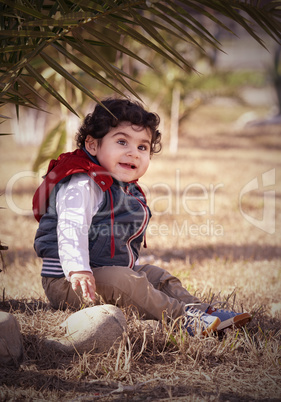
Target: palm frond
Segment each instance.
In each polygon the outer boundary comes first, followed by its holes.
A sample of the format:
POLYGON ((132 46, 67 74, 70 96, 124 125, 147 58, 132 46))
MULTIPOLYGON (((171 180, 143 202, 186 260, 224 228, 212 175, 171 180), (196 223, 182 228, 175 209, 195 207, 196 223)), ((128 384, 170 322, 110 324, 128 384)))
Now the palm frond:
MULTIPOLYGON (((75 110, 69 105, 44 77, 35 70, 31 65, 27 64, 25 67, 26 69, 29 73, 31 77, 35 78, 36 81, 48 92, 53 96, 60 102, 69 109, 72 113, 76 114, 75 110)), ((44 58, 44 53, 42 52, 40 56, 44 58)), ((62 75, 63 70, 64 69, 60 68, 60 72, 62 75)), ((49 62, 44 59, 47 63, 49 62)))
POLYGON ((66 142, 66 125, 65 121, 61 121, 47 134, 44 140, 41 145, 37 156, 33 164, 33 171, 37 172, 44 167, 46 168, 48 163, 51 159, 55 159, 64 151, 64 147, 66 142))
POLYGON ((121 66, 109 60, 108 51, 113 54, 126 54, 130 59, 140 62, 146 67, 154 67, 130 49, 130 43, 136 42, 187 71, 193 70, 193 64, 177 50, 175 43, 182 41, 203 51, 207 45, 222 50, 219 42, 202 21, 203 17, 224 30, 233 33, 226 21, 231 21, 245 29, 260 45, 265 46, 262 38, 257 32, 257 27, 277 42, 281 43, 281 1, 231 0, 227 2, 223 0, 167 0, 163 1, 147 0, 108 0, 104 2, 97 0, 32 0, 0 0, 0 105, 11 104, 36 107, 37 98, 47 93, 70 110, 74 111, 65 96, 59 93, 56 83, 47 82, 43 75, 45 68, 51 68, 56 76, 68 81, 85 95, 99 102, 98 96, 85 83, 86 76, 123 95, 129 92, 139 97, 128 80, 134 80, 133 76, 123 71, 121 66), (83 83, 77 71, 81 70, 84 75, 83 83), (126 45, 120 41, 126 36, 126 45), (62 65, 67 60, 67 68, 62 65), (36 85, 31 83, 32 76, 36 85))

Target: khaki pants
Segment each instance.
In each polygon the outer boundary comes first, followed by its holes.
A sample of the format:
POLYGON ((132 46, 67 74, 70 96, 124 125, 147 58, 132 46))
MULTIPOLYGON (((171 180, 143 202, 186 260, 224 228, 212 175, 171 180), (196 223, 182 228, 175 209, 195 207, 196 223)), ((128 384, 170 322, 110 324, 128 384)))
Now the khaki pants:
MULTIPOLYGON (((97 294, 101 296, 103 300, 106 304, 112 304, 120 307, 135 306, 141 318, 161 320, 163 312, 167 316, 174 319, 184 314, 186 304, 191 304, 198 303, 197 308, 203 311, 207 309, 208 305, 200 302, 197 298, 193 296, 183 287, 178 279, 162 268, 147 264, 145 265, 138 265, 131 269, 120 266, 108 266, 93 268, 93 274, 95 278, 97 294)), ((45 293, 51 304, 56 309, 60 308, 65 309, 68 305, 77 309, 83 304, 80 287, 75 293, 70 284, 65 278, 51 278, 43 277, 42 282, 45 293)))

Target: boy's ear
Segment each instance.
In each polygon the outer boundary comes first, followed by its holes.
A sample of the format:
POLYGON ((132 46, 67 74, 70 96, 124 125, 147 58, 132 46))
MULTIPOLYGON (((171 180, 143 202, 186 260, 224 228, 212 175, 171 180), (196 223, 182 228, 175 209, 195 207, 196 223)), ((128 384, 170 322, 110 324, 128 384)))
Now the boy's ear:
POLYGON ((98 142, 98 140, 94 138, 89 135, 88 135, 85 140, 85 147, 86 149, 91 155, 96 156, 97 152, 98 142))

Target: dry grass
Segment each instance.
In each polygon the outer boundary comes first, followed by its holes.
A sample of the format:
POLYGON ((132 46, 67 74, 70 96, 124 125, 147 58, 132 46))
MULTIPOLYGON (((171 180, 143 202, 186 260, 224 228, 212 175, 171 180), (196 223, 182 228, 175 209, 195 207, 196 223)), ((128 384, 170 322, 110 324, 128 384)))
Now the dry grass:
MULTIPOLYGON (((203 107, 191 118, 182 136, 179 153, 174 157, 164 153, 152 160, 151 168, 142 182, 147 189, 148 197, 153 213, 152 230, 148 231, 148 248, 143 252, 142 260, 159 264, 179 277, 190 292, 195 293, 205 301, 222 300, 227 307, 238 311, 247 310, 253 313, 253 320, 244 331, 231 330, 222 338, 192 338, 170 326, 165 325, 156 331, 137 320, 132 311, 125 311, 128 323, 128 332, 117 349, 112 349, 107 353, 66 356, 47 349, 43 342, 46 336, 60 334, 59 325, 72 311, 58 312, 49 308, 40 284, 40 262, 36 257, 32 247, 36 224, 32 216, 24 216, 13 211, 9 199, 2 198, 1 206, 8 208, 1 211, 1 241, 10 246, 4 255, 6 269, 1 274, 1 310, 12 312, 19 321, 24 340, 24 363, 18 368, 0 367, 0 400, 15 401, 91 401, 95 400, 110 401, 252 401, 256 400, 281 401, 280 373, 281 357, 280 345, 281 329, 280 281, 281 277, 280 219, 281 175, 280 151, 281 147, 280 127, 276 126, 234 131, 230 122, 238 115, 227 108, 212 106, 212 109, 203 107), (239 194, 243 187, 257 176, 261 188, 244 195, 242 210, 254 219, 261 219, 264 205, 263 190, 274 190, 276 202, 275 220, 276 224, 275 233, 269 234, 251 224, 243 217, 239 208, 239 194), (275 168, 275 184, 263 189, 261 183, 261 174, 275 168)), ((30 156, 36 149, 17 148, 11 138, 0 138, 2 167, 1 180, 1 193, 5 192, 7 181, 19 172, 30 169, 30 156)), ((37 184, 38 178, 19 179, 13 189, 13 201, 17 207, 28 212, 33 192, 37 184)))

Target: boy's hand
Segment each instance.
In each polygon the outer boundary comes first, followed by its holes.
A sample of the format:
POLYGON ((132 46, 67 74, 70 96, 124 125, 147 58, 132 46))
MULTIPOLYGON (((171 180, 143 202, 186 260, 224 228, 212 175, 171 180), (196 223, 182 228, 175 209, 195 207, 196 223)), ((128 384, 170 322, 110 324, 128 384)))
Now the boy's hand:
POLYGON ((72 287, 74 291, 79 287, 77 286, 81 286, 82 291, 84 299, 85 298, 89 298, 92 300, 96 299, 95 298, 95 292, 96 288, 95 281, 94 277, 92 273, 88 271, 81 271, 77 272, 70 272, 70 280, 72 287))

